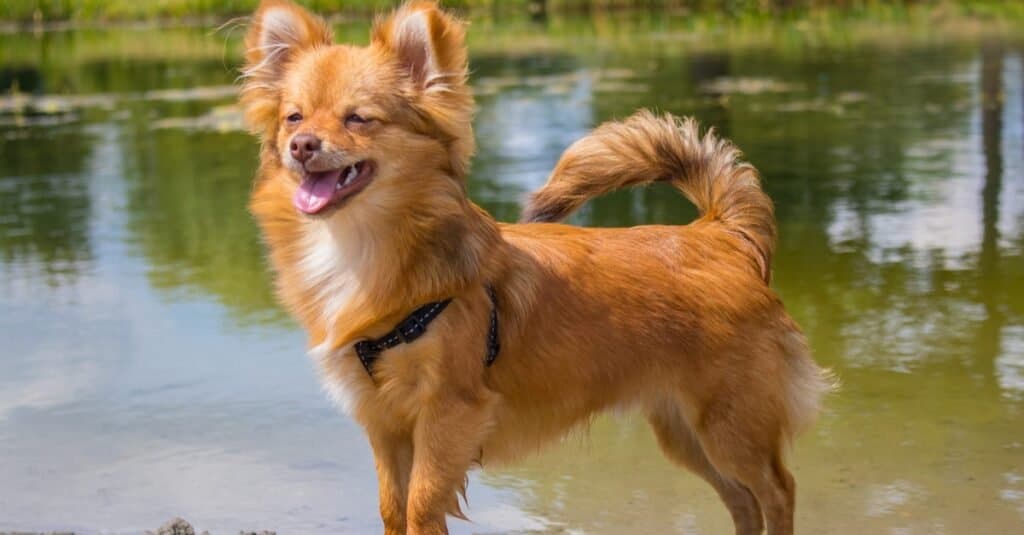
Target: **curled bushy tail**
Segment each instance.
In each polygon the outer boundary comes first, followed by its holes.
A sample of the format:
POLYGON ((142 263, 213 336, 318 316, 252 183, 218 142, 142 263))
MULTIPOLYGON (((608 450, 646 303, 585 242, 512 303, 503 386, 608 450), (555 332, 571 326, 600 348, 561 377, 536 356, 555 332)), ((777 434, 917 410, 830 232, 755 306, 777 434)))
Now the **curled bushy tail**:
POLYGON ((772 202, 761 188, 759 174, 750 164, 739 161, 740 151, 729 141, 718 138, 710 131, 702 137, 693 118, 679 119, 667 113, 659 117, 646 110, 641 110, 624 121, 605 123, 567 149, 544 186, 530 196, 521 220, 525 222, 555 222, 566 217, 588 200, 617 189, 657 182, 670 182, 697 206, 701 213, 701 221, 716 221, 746 241, 764 279, 768 282, 776 235, 772 202))

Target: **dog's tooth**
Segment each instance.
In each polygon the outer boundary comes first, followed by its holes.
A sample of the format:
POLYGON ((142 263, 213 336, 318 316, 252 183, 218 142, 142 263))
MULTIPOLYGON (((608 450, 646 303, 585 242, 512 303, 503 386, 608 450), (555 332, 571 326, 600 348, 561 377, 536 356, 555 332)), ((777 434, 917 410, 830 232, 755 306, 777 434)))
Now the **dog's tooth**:
POLYGON ((345 183, 349 183, 350 182, 358 175, 358 171, 355 165, 349 167, 349 171, 345 179, 345 183))

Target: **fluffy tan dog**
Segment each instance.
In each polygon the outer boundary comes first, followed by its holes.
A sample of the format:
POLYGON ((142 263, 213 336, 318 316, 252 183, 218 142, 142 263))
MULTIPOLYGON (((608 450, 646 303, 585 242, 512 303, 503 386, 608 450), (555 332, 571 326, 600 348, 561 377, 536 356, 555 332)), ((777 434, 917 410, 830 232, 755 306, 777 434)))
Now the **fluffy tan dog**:
POLYGON ((458 497, 472 465, 513 459, 529 453, 606 408, 635 407, 647 417, 665 454, 711 483, 728 507, 739 533, 792 533, 795 482, 782 461, 787 441, 813 420, 831 381, 810 357, 804 337, 768 284, 775 237, 772 207, 752 166, 737 162, 738 150, 709 133, 701 137, 695 123, 641 112, 623 122, 605 124, 567 150, 545 187, 532 196, 521 224, 500 224, 468 199, 464 184, 474 143, 463 24, 427 1, 412 1, 375 24, 369 46, 334 45, 328 24, 288 1, 263 1, 248 32, 242 101, 249 124, 262 141, 261 162, 250 204, 270 251, 280 300, 308 331, 313 355, 329 392, 366 430, 375 455, 380 491, 380 511, 387 534, 447 533, 446 514, 460 515, 458 497), (672 183, 701 209, 702 217, 687 226, 645 226, 621 229, 587 229, 554 224, 588 199, 611 190, 658 181, 672 183), (411 313, 423 323, 419 337, 387 335, 411 313), (394 347, 377 345, 366 360, 356 343, 387 336, 394 347))

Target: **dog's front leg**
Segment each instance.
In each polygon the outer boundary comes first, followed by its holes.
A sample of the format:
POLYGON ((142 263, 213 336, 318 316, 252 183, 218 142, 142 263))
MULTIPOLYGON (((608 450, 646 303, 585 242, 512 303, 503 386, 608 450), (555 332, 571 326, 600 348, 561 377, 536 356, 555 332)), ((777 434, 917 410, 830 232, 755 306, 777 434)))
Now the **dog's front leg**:
POLYGON ((385 535, 405 535, 407 529, 406 508, 408 497, 409 480, 413 461, 412 437, 410 435, 374 430, 367 430, 374 455, 379 487, 379 507, 385 530, 385 535))
POLYGON ((446 513, 461 515, 458 500, 458 492, 464 489, 468 470, 481 454, 481 447, 492 426, 493 405, 490 396, 464 392, 453 392, 437 400, 424 409, 417 421, 414 433, 414 454, 408 501, 408 534, 413 535, 432 535, 447 534, 446 513))

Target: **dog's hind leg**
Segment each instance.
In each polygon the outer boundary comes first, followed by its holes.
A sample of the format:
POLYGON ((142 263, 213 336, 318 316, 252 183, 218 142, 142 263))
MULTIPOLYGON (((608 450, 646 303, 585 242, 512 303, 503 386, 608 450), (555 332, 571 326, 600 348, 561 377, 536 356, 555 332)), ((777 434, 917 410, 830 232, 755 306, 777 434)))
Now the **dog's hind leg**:
POLYGON ((764 515, 768 535, 792 535, 794 527, 793 520, 795 505, 795 480, 782 462, 783 441, 781 428, 772 416, 771 402, 764 399, 762 407, 754 406, 752 398, 746 398, 753 403, 747 405, 735 398, 707 408, 695 430, 699 441, 710 462, 723 476, 734 479, 747 488, 756 499, 764 515))
POLYGON ((647 416, 662 450, 667 457, 690 470, 712 485, 728 509, 733 520, 737 535, 758 535, 762 533, 764 524, 760 508, 751 491, 735 480, 724 476, 711 464, 697 438, 681 413, 676 402, 666 400, 648 407, 647 416))
POLYGON ((738 481, 750 490, 758 502, 764 515, 768 535, 792 535, 794 528, 795 480, 784 464, 784 449, 797 433, 806 428, 818 414, 822 397, 835 389, 836 385, 829 372, 818 367, 811 358, 804 339, 790 319, 783 317, 782 328, 764 330, 761 337, 750 337, 740 340, 745 346, 736 350, 753 355, 734 368, 734 373, 719 375, 715 392, 706 392, 705 399, 711 400, 693 417, 693 429, 709 461, 722 474, 738 481), (769 353, 774 347, 776 354, 769 353))

